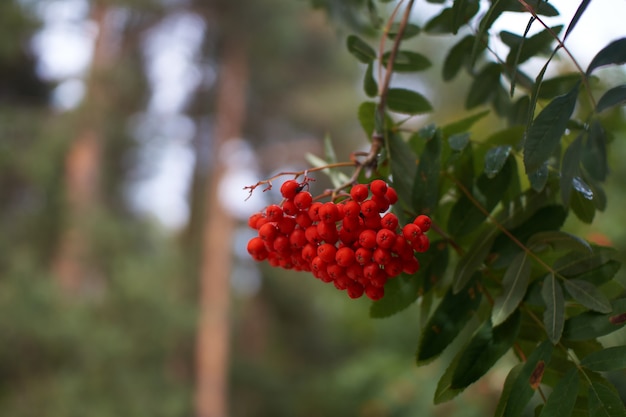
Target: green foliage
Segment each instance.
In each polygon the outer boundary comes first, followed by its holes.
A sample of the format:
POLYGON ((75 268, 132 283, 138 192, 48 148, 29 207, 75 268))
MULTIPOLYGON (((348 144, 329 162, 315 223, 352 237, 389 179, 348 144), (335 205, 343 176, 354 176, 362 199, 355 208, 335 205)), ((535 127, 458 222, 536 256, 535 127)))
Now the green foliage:
MULTIPOLYGON (((561 230, 571 217, 588 224, 608 205, 603 185, 608 175, 610 128, 607 114, 626 103, 625 85, 602 85, 600 94, 593 73, 603 66, 626 64, 626 38, 615 40, 597 53, 585 71, 574 62, 579 71, 543 79, 551 62, 565 48, 562 42, 576 27, 590 2, 583 0, 561 36, 565 25, 547 26, 542 16, 559 16, 558 10, 547 2, 491 1, 486 9, 477 1, 457 0, 451 3, 432 1, 441 8, 424 26, 423 31, 412 30, 411 35, 426 42, 433 35, 455 36, 441 63, 410 49, 405 40, 376 44, 350 37, 348 50, 367 66, 363 90, 376 101, 363 103, 358 118, 370 137, 376 126, 383 129, 387 147, 380 158, 390 166, 391 178, 398 191, 402 211, 408 218, 425 212, 434 220, 431 232, 439 239, 430 252, 423 255, 423 268, 416 274, 388 282, 386 297, 372 305, 371 317, 388 317, 418 300, 426 305, 416 359, 419 366, 437 359, 449 346, 462 344, 439 381, 433 402, 447 402, 487 373, 501 357, 512 349, 521 363, 509 373, 495 414, 499 416, 520 416, 542 385, 550 388, 537 414, 547 416, 586 413, 590 415, 624 415, 625 411, 612 385, 597 373, 624 368, 623 347, 603 348, 596 340, 626 325, 626 304, 617 275, 621 263, 615 251, 591 244, 578 235, 561 230), (410 72, 412 76, 431 65, 440 65, 442 81, 450 81, 464 72, 470 79, 464 108, 480 110, 444 126, 433 124, 415 129, 405 117, 433 112, 432 120, 437 120, 437 110, 417 89, 374 84, 372 74, 386 71, 390 55, 397 53, 392 73, 410 72), (524 30, 515 27, 497 34, 508 50, 500 57, 493 50, 493 24, 506 12, 525 13, 529 19, 524 30), (537 74, 529 75, 519 66, 532 59, 546 62, 537 74), (489 131, 475 129, 474 125, 487 116, 502 120, 489 131), (544 27, 530 36, 532 26, 539 23, 544 27), (465 331, 471 334, 464 340, 458 339, 465 331), (578 364, 568 349, 582 359, 578 364), (389 114, 382 118, 381 107, 389 114)), ((412 26, 395 18, 392 25, 394 35, 412 26)))

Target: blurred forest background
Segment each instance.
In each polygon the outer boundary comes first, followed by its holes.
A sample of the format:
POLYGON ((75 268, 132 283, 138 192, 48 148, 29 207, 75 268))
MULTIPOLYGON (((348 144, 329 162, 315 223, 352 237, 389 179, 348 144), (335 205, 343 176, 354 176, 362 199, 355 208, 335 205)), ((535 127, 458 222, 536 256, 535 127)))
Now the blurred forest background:
MULTIPOLYGON (((0 313, 0 415, 16 417, 183 416, 481 416, 492 411, 507 369, 472 387, 454 402, 435 408, 431 405, 435 382, 442 371, 436 363, 416 370, 413 360, 420 320, 415 307, 384 321, 369 320, 367 300, 353 301, 305 275, 259 268, 245 253, 247 215, 278 196, 277 192, 257 193, 246 204, 244 187, 281 170, 306 168, 305 152, 322 154, 322 137, 331 134, 341 160, 366 144, 355 114, 360 99, 359 68, 344 49, 347 31, 366 28, 367 17, 351 12, 352 1, 313 1, 327 11, 313 10, 310 2, 289 0, 1 0, 0 5, 0 313)), ((588 232, 626 248, 626 234, 616 225, 626 197, 618 182, 626 176, 626 165, 614 163, 609 208, 588 232)), ((439 63, 445 41, 434 37, 432 43, 418 43, 420 51, 439 63)), ((463 84, 462 79, 436 90, 448 104, 463 84)), ((438 109, 435 122, 451 121, 463 108, 438 109)), ((616 145, 610 154, 614 162, 626 158, 626 147, 616 145)), ((430 89, 435 105, 443 102, 430 89)))

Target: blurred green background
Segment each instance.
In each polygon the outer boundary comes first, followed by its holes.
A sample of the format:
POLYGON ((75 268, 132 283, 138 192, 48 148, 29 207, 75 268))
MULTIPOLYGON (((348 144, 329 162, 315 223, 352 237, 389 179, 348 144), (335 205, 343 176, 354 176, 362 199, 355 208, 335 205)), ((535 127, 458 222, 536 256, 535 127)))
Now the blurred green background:
MULTIPOLYGON (((279 171, 306 168, 305 152, 322 154, 322 137, 331 135, 340 159, 367 145, 355 115, 360 99, 360 68, 343 47, 346 33, 366 26, 367 16, 350 8, 361 1, 311 2, 330 13, 312 8, 310 2, 287 0, 253 2, 218 0, 2 0, 0 10, 0 415, 13 417, 208 416, 480 416, 492 413, 508 367, 499 368, 448 405, 431 406, 435 385, 443 370, 439 361, 417 370, 413 360, 420 324, 418 305, 383 321, 369 319, 366 299, 355 301, 303 273, 288 273, 252 263, 245 252, 247 215, 279 197, 275 190, 255 193, 248 202, 242 188, 279 171)), ((625 248, 626 237, 620 225, 625 195, 619 182, 626 176, 626 147, 618 139, 610 152, 613 164, 608 209, 592 227, 569 226, 625 248)), ((446 103, 462 103, 463 79, 446 86, 437 84, 438 67, 426 73, 429 95, 439 107, 434 122, 449 122, 464 110, 446 103)), ((431 42, 417 41, 413 46, 439 63, 448 40, 433 37, 431 42)), ((316 185, 320 190, 329 184, 319 175, 316 185)), ((616 113, 616 130, 623 119, 616 113)))

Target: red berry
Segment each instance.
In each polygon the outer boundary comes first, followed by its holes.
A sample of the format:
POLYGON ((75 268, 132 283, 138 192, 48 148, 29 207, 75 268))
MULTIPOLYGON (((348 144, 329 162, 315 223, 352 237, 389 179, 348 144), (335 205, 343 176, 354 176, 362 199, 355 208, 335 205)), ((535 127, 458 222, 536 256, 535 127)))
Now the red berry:
POLYGON ((281 233, 288 235, 289 234, 293 231, 296 225, 296 220, 292 217, 282 217, 277 223, 277 225, 281 233))
POLYGON ((323 261, 327 263, 331 263, 335 262, 335 254, 338 252, 335 246, 328 243, 320 245, 317 249, 317 254, 323 261))
POLYGON ((261 260, 265 259, 268 255, 267 250, 263 241, 260 237, 254 237, 248 242, 247 246, 247 250, 249 254, 253 256, 257 260, 261 260), (263 259, 257 259, 261 257, 263 259))
POLYGON ((396 204, 398 200, 398 196, 397 193, 394 188, 390 187, 388 187, 387 192, 386 190, 385 196, 391 205, 396 204))
POLYGON ((384 266, 390 262, 392 258, 391 255, 390 251, 379 247, 374 250, 372 258, 373 258, 373 261, 379 264, 384 266))
POLYGON ((317 256, 311 261, 311 265, 312 271, 322 271, 326 272, 327 266, 328 264, 322 260, 319 256, 317 256))
POLYGON ((274 240, 278 234, 278 230, 274 223, 266 223, 260 227, 259 230, 259 236, 263 241, 270 242, 274 240))
POLYGON ((404 272, 409 275, 414 274, 419 271, 420 267, 419 261, 415 258, 413 257, 411 258, 403 261, 402 266, 403 264, 403 272, 404 272))
POLYGON ((399 222, 397 216, 393 213, 387 213, 382 217, 381 222, 381 226, 385 229, 387 229, 395 232, 398 226, 399 222))
POLYGON ((311 204, 309 209, 308 210, 308 214, 309 216, 312 221, 319 221, 320 219, 319 214, 319 210, 323 204, 324 203, 318 202, 316 202, 311 204))
POLYGON ((416 251, 422 253, 427 251, 430 245, 430 241, 426 235, 422 234, 422 235, 418 236, 415 241, 412 242, 412 248, 416 251))
POLYGON ((289 200, 283 203, 282 207, 284 214, 288 215, 293 216, 297 214, 299 210, 298 209, 295 205, 293 201, 289 200))
POLYGON ((353 282, 348 284, 347 288, 346 288, 348 296, 353 299, 355 299, 359 298, 363 295, 364 291, 364 288, 359 284, 355 282, 353 282))
POLYGON ((305 229, 312 225, 312 221, 309 216, 308 213, 304 212, 299 212, 295 217, 296 223, 301 227, 305 229))
POLYGON ((360 204, 355 201, 347 201, 344 205, 344 218, 353 219, 358 219, 360 212, 361 209, 360 204))
POLYGON ((313 226, 307 228, 305 231, 305 236, 308 242, 312 244, 316 245, 322 242, 323 239, 319 236, 319 234, 315 225, 311 225, 313 226))
POLYGON ((421 229, 417 225, 413 223, 408 223, 410 224, 405 225, 402 230, 403 236, 410 242, 414 242, 419 236, 423 234, 421 229))
POLYGON ((364 201, 361 205, 361 213, 366 217, 378 216, 379 214, 378 205, 375 201, 371 200, 366 200, 368 201, 364 201))
POLYGON ((271 205, 266 208, 266 216, 269 221, 274 222, 278 222, 283 216, 283 210, 280 206, 276 205, 271 205))
POLYGON ((384 197, 387 191, 388 187, 386 182, 382 180, 378 179, 371 181, 370 188, 371 191, 374 196, 384 197))
POLYGON ((351 197, 355 202, 359 203, 368 198, 369 192, 367 185, 361 184, 357 184, 352 187, 352 188, 350 192, 351 197))
POLYGON ((343 247, 338 249, 335 256, 335 260, 337 264, 343 267, 348 267, 355 263, 355 254, 354 250, 348 247, 343 247))
POLYGON ((309 209, 312 203, 312 196, 308 191, 304 191, 299 193, 294 197, 294 203, 296 207, 300 210, 305 210, 309 209))
POLYGON ((426 232, 430 229, 431 225, 431 220, 428 216, 424 215, 421 215, 417 216, 413 223, 417 225, 423 231, 421 232, 426 232))
POLYGON ((386 197, 382 196, 374 195, 372 199, 376 204, 379 213, 383 213, 389 209, 390 205, 386 197))
POLYGON ((380 229, 377 233, 376 238, 376 242, 379 247, 386 249, 390 249, 394 245, 396 238, 396 233, 388 229, 380 229))
POLYGON ((372 285, 370 285, 365 288, 365 293, 367 297, 374 301, 376 301, 380 299, 384 296, 384 288, 382 287, 376 287, 372 285))
POLYGON ((373 230, 367 229, 362 232, 359 236, 359 243, 362 247, 371 249, 375 247, 376 245, 376 232, 373 230))
POLYGON ((376 215, 365 217, 364 222, 364 226, 368 229, 377 230, 381 229, 381 220, 380 216, 377 214, 376 215))
POLYGON ((331 202, 327 202, 320 207, 319 211, 320 221, 328 223, 333 223, 340 220, 339 210, 336 204, 331 202))
POLYGON ((290 244, 289 240, 286 236, 280 235, 275 238, 273 242, 273 246, 274 250, 281 254, 285 254, 289 252, 290 250, 290 244))
POLYGON ((398 258, 392 258, 390 262, 389 262, 385 265, 384 270, 388 277, 395 277, 401 273, 402 273, 403 269, 403 262, 398 258))
POLYGON ((362 276, 363 278, 363 267, 357 263, 353 263, 353 264, 346 268, 346 276, 355 281, 358 281, 362 276))
POLYGON ((298 182, 294 180, 288 180, 283 183, 280 189, 280 191, 283 197, 289 200, 294 198, 296 195, 301 189, 301 188, 298 182))
MULTIPOLYGON (((342 267, 334 263, 333 264, 329 264, 327 267, 327 272, 330 277, 334 280, 336 281, 340 280, 345 277, 346 278, 345 268, 342 267)), ((344 288, 341 289, 345 289, 345 286, 344 288)))
POLYGON ((373 251, 364 247, 359 247, 355 252, 355 258, 357 262, 361 265, 365 265, 371 263, 373 251))
POLYGON ((328 243, 335 243, 338 241, 339 237, 336 227, 334 223, 319 222, 316 227, 319 235, 321 239, 328 243))
POLYGON ((261 213, 255 213, 251 215, 248 220, 248 226, 253 229, 258 229, 257 223, 258 221, 259 220, 265 216, 261 213))
POLYGON ((307 241, 304 230, 299 228, 294 230, 293 231, 289 236, 289 240, 292 248, 295 249, 299 249, 304 247, 307 243, 307 241))

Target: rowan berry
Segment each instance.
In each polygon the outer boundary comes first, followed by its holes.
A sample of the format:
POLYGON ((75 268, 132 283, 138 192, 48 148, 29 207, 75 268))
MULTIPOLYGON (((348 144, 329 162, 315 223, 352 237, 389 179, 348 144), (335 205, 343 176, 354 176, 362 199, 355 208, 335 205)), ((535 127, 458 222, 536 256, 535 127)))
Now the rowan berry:
POLYGON ((376 235, 376 243, 380 248, 389 249, 394 245, 397 236, 395 232, 391 230, 387 229, 379 229, 376 235))
POLYGON ((296 221, 293 217, 285 216, 287 217, 282 217, 277 223, 280 232, 287 235, 291 233, 294 229, 296 225, 296 221))
POLYGON ((378 247, 373 252, 372 258, 374 262, 378 263, 379 265, 383 265, 383 266, 387 264, 391 261, 391 254, 389 250, 378 247))
POLYGON ((317 229, 316 225, 312 225, 305 230, 305 236, 308 242, 312 243, 312 244, 316 245, 322 242, 323 239, 320 236, 317 230, 317 229))
POLYGON ((430 229, 431 225, 431 218, 425 215, 420 215, 418 216, 417 216, 413 223, 420 227, 422 231, 422 232, 426 232, 430 229))
POLYGON ((265 216, 261 213, 255 213, 251 215, 248 220, 248 226, 253 229, 258 229, 257 222, 265 216))
POLYGON ((402 230, 403 235, 407 240, 407 241, 411 242, 415 241, 418 237, 418 236, 422 235, 422 230, 417 225, 413 223, 408 223, 410 224, 405 225, 402 230))
POLYGON ((365 278, 369 281, 370 281, 380 272, 380 268, 378 264, 374 263, 369 263, 363 267, 363 274, 365 278))
POLYGON ((378 230, 381 228, 381 219, 379 215, 373 215, 375 216, 371 216, 365 217, 364 222, 363 220, 364 225, 367 229, 378 230))
POLYGON ((359 298, 363 295, 364 291, 364 290, 363 286, 358 283, 354 282, 350 282, 352 283, 349 283, 346 289, 347 293, 350 298, 355 299, 359 298))
POLYGON ((319 210, 319 215, 322 222, 330 223, 334 223, 340 219, 339 214, 339 210, 336 204, 331 202, 327 202, 322 205, 319 210))
POLYGON ((280 235, 275 238, 273 242, 273 246, 274 250, 278 252, 280 254, 285 254, 289 252, 290 250, 290 244, 289 240, 286 236, 282 235, 280 235))
POLYGON ((311 262, 311 267, 313 271, 322 271, 326 272, 328 264, 322 260, 319 256, 316 256, 311 262))
POLYGON ((337 264, 343 267, 348 267, 355 263, 355 252, 352 248, 348 247, 343 247, 338 249, 335 255, 335 260, 337 264))
POLYGON ((339 230, 338 235, 339 239, 342 243, 346 245, 351 246, 358 240, 358 235, 359 237, 358 231, 351 231, 347 229, 343 228, 339 230))
POLYGON ((265 212, 267 219, 271 222, 278 222, 283 216, 283 210, 280 206, 276 205, 271 205, 266 208, 266 214, 265 212))
POLYGON ((416 251, 420 253, 426 252, 430 246, 430 242, 427 236, 423 234, 419 236, 412 243, 412 248, 416 251))
POLYGON ((396 191, 394 188, 390 187, 388 187, 387 192, 386 190, 385 196, 391 205, 396 204, 398 200, 398 196, 396 191))
POLYGON ((264 241, 259 237, 254 237, 248 242, 247 246, 247 250, 249 254, 253 256, 255 260, 262 260, 268 257, 268 252, 265 246, 264 241))
POLYGON ((336 227, 334 223, 319 222, 316 227, 319 235, 321 239, 328 243, 335 243, 338 241, 339 237, 336 227))
POLYGON ((294 202, 290 200, 284 202, 282 206, 283 212, 284 214, 292 216, 296 215, 299 211, 294 202))
POLYGON ((300 185, 297 181, 293 180, 289 180, 284 182, 281 186, 280 191, 283 197, 289 200, 294 198, 299 191, 301 190, 301 186, 300 185))
POLYGON ((301 255, 304 260, 310 264, 312 261, 317 255, 317 251, 316 246, 310 243, 306 243, 302 249, 301 255))
POLYGON ((419 261, 414 257, 410 257, 412 258, 405 260, 404 259, 402 264, 403 268, 403 272, 410 275, 415 273, 419 271, 420 267, 419 261))
POLYGON ((384 270, 388 277, 392 278, 397 276, 402 273, 403 269, 403 262, 399 259, 401 258, 397 258, 393 257, 384 267, 384 270))
POLYGON ((346 276, 355 281, 356 281, 360 278, 363 277, 363 267, 357 263, 353 263, 353 264, 347 267, 346 270, 346 276))
POLYGON ((347 278, 345 274, 345 268, 342 267, 337 264, 333 263, 327 266, 327 272, 328 274, 333 280, 338 281, 345 277, 347 278))
POLYGON ((378 204, 375 201, 371 200, 365 200, 361 205, 361 212, 366 218, 368 217, 379 216, 378 204))
POLYGON ((360 204, 355 201, 350 200, 352 201, 347 201, 344 205, 344 219, 358 219, 361 209, 360 204))
POLYGON ((369 191, 367 185, 361 184, 356 184, 351 188, 350 195, 353 200, 358 203, 362 202, 366 200, 369 194, 369 191))
POLYGON ((351 281, 344 275, 339 275, 333 282, 335 286, 338 290, 346 290, 351 281))
POLYGON ((337 249, 334 245, 327 243, 320 245, 317 249, 317 254, 323 261, 327 263, 331 263, 335 261, 335 254, 337 253, 337 249))
POLYGON ((382 213, 388 210, 390 206, 389 201, 383 196, 374 195, 371 200, 375 202, 379 213, 382 213))
POLYGON ((384 288, 382 287, 378 287, 371 285, 369 285, 365 287, 365 291, 364 291, 367 297, 374 301, 380 300, 384 295, 384 288))
POLYGON ((373 251, 364 247, 359 247, 355 252, 355 258, 358 264, 363 265, 367 265, 365 264, 371 263, 372 259, 373 251))
POLYGON ((300 227, 305 229, 312 225, 313 222, 309 216, 308 213, 304 212, 298 212, 300 213, 296 214, 295 219, 296 222, 300 227))
POLYGON ((376 245, 376 233, 375 231, 370 229, 366 229, 360 233, 358 241, 361 246, 365 248, 371 249, 375 247, 376 245))
POLYGON ((386 182, 380 179, 374 179, 370 184, 370 189, 373 195, 375 196, 384 197, 388 188, 388 186, 386 182))
POLYGON ((388 279, 388 277, 384 270, 378 269, 378 271, 374 273, 374 274, 370 280, 370 282, 373 286, 383 288, 386 283, 388 279))
POLYGON ((312 203, 312 196, 308 191, 304 191, 297 194, 296 195, 293 200, 296 207, 300 210, 308 210, 312 203))
POLYGON ((291 234, 289 236, 289 240, 292 248, 295 249, 300 249, 304 247, 307 243, 307 238, 306 240, 305 231, 302 229, 298 228, 293 230, 291 234))
POLYGON ((319 202, 314 202, 316 203, 312 203, 308 210, 308 214, 311 220, 314 221, 318 221, 320 220, 319 213, 319 209, 322 207, 323 203, 319 202))
POLYGON ((263 241, 270 242, 274 240, 278 234, 278 229, 275 224, 271 223, 266 223, 260 227, 259 230, 258 234, 259 236, 263 241))
POLYGON ((399 222, 399 221, 397 217, 394 213, 386 213, 381 219, 381 226, 385 229, 387 229, 395 232, 398 226, 399 222))

